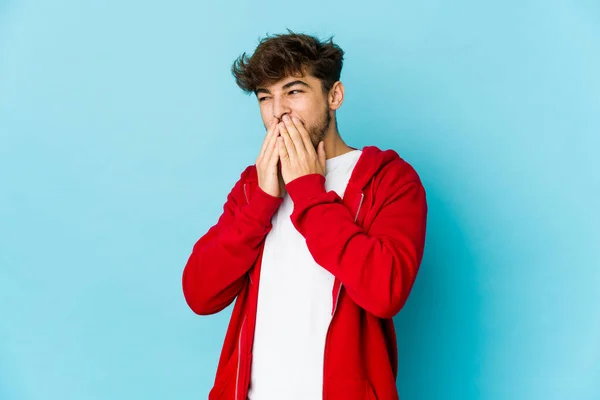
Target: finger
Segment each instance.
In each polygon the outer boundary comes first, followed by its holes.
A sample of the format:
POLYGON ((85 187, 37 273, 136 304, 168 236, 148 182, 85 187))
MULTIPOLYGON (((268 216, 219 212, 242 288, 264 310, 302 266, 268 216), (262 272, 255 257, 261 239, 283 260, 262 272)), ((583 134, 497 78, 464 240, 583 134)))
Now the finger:
POLYGON ((283 164, 289 165, 290 161, 290 158, 289 153, 284 140, 281 136, 277 138, 277 143, 279 156, 282 163, 283 164))
POLYGON ((269 145, 265 153, 265 157, 268 163, 269 168, 275 165, 276 165, 279 159, 279 153, 277 147, 277 141, 278 137, 281 137, 277 134, 273 135, 269 143, 269 145))
POLYGON ((277 120, 272 120, 269 125, 264 139, 263 142, 259 156, 260 157, 264 156, 264 153, 268 146, 270 140, 277 129, 277 120))
POLYGON ((320 163, 323 170, 324 172, 326 169, 326 154, 323 141, 320 141, 318 145, 318 149, 317 154, 318 152, 318 158, 320 163))
POLYGON ((311 139, 307 129, 305 127, 300 120, 293 116, 292 121, 292 122, 299 133, 305 147, 308 152, 315 149, 311 139))
POLYGON ((276 120, 272 120, 270 124, 264 139, 259 155, 259 159, 263 157, 264 157, 265 150, 268 148, 270 140, 271 140, 273 136, 277 130, 278 125, 276 120))
POLYGON ((276 140, 280 133, 279 131, 279 127, 275 125, 275 128, 270 137, 266 145, 265 150, 263 155, 264 159, 269 160, 271 156, 271 154, 274 148, 276 148, 276 140))
POLYGON ((281 141, 285 147, 286 152, 287 156, 292 162, 296 162, 297 158, 297 150, 293 141, 284 123, 279 124, 281 141))
POLYGON ((289 135, 293 142, 297 153, 300 155, 306 153, 306 147, 303 141, 302 137, 300 133, 291 119, 286 121, 284 117, 284 125, 289 134, 289 135))

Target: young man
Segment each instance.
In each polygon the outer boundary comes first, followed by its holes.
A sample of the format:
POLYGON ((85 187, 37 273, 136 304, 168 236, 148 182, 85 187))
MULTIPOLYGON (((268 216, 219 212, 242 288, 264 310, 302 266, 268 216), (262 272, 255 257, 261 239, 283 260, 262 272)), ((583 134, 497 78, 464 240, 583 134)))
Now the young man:
POLYGON ((234 64, 232 70, 240 89, 256 94, 263 122, 267 132, 255 164, 246 168, 229 194, 220 219, 195 244, 183 272, 183 292, 188 305, 199 315, 218 313, 236 299, 209 400, 311 400, 396 399, 397 349, 392 317, 403 307, 414 281, 423 255, 427 209, 425 192, 416 171, 392 150, 383 151, 372 145, 359 149, 348 146, 340 137, 335 116, 344 99, 344 85, 339 81, 344 52, 330 40, 322 42, 311 36, 290 32, 262 39, 251 58, 244 53, 234 64))

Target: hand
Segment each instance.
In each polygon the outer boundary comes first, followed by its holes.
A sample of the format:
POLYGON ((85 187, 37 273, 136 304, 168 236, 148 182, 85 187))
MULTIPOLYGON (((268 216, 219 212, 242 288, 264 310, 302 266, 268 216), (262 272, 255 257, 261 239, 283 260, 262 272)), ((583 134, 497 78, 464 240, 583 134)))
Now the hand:
POLYGON ((282 168, 282 172, 284 183, 287 184, 295 179, 305 175, 317 173, 324 176, 326 169, 326 154, 324 148, 324 141, 319 142, 316 152, 308 132, 303 125, 298 119, 284 116, 284 122, 278 124, 280 135, 277 139, 277 146, 282 168))
POLYGON ((260 152, 256 161, 256 165, 259 187, 266 193, 274 197, 283 197, 284 189, 284 185, 283 180, 279 171, 278 163, 280 159, 279 154, 276 147, 279 134, 279 127, 275 121, 271 123, 268 129, 260 152))

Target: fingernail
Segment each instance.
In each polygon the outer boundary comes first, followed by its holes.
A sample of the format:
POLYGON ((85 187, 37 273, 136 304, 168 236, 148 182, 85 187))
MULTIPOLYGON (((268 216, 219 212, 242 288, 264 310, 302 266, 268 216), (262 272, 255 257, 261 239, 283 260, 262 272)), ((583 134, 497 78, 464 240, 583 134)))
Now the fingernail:
POLYGON ((284 117, 283 115, 283 120, 285 121, 289 121, 290 120, 289 116, 285 115, 284 117))

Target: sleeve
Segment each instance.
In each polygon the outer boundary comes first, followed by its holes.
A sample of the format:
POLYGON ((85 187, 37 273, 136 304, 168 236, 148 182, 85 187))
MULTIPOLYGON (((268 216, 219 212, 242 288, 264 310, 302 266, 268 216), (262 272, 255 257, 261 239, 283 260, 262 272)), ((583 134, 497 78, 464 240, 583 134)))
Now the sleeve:
POLYGON ((283 200, 265 193, 260 187, 256 188, 250 201, 245 204, 243 183, 251 167, 248 167, 242 174, 227 197, 222 213, 218 220, 195 244, 184 268, 182 279, 183 292, 187 303, 194 312, 201 315, 207 315, 217 313, 229 305, 239 293, 247 277, 247 273, 257 259, 261 242, 272 228, 271 218, 283 200))
POLYGON ((416 173, 409 167, 410 172, 386 180, 387 188, 377 190, 376 196, 384 196, 374 200, 381 205, 367 233, 355 223, 353 217, 336 192, 325 190, 325 178, 318 174, 306 175, 288 183, 286 188, 294 203, 294 210, 291 216, 293 224, 306 240, 307 246, 316 262, 335 276, 342 282, 348 294, 360 307, 381 318, 390 318, 397 314, 404 305, 416 277, 423 255, 425 239, 427 208, 425 191, 416 173))

